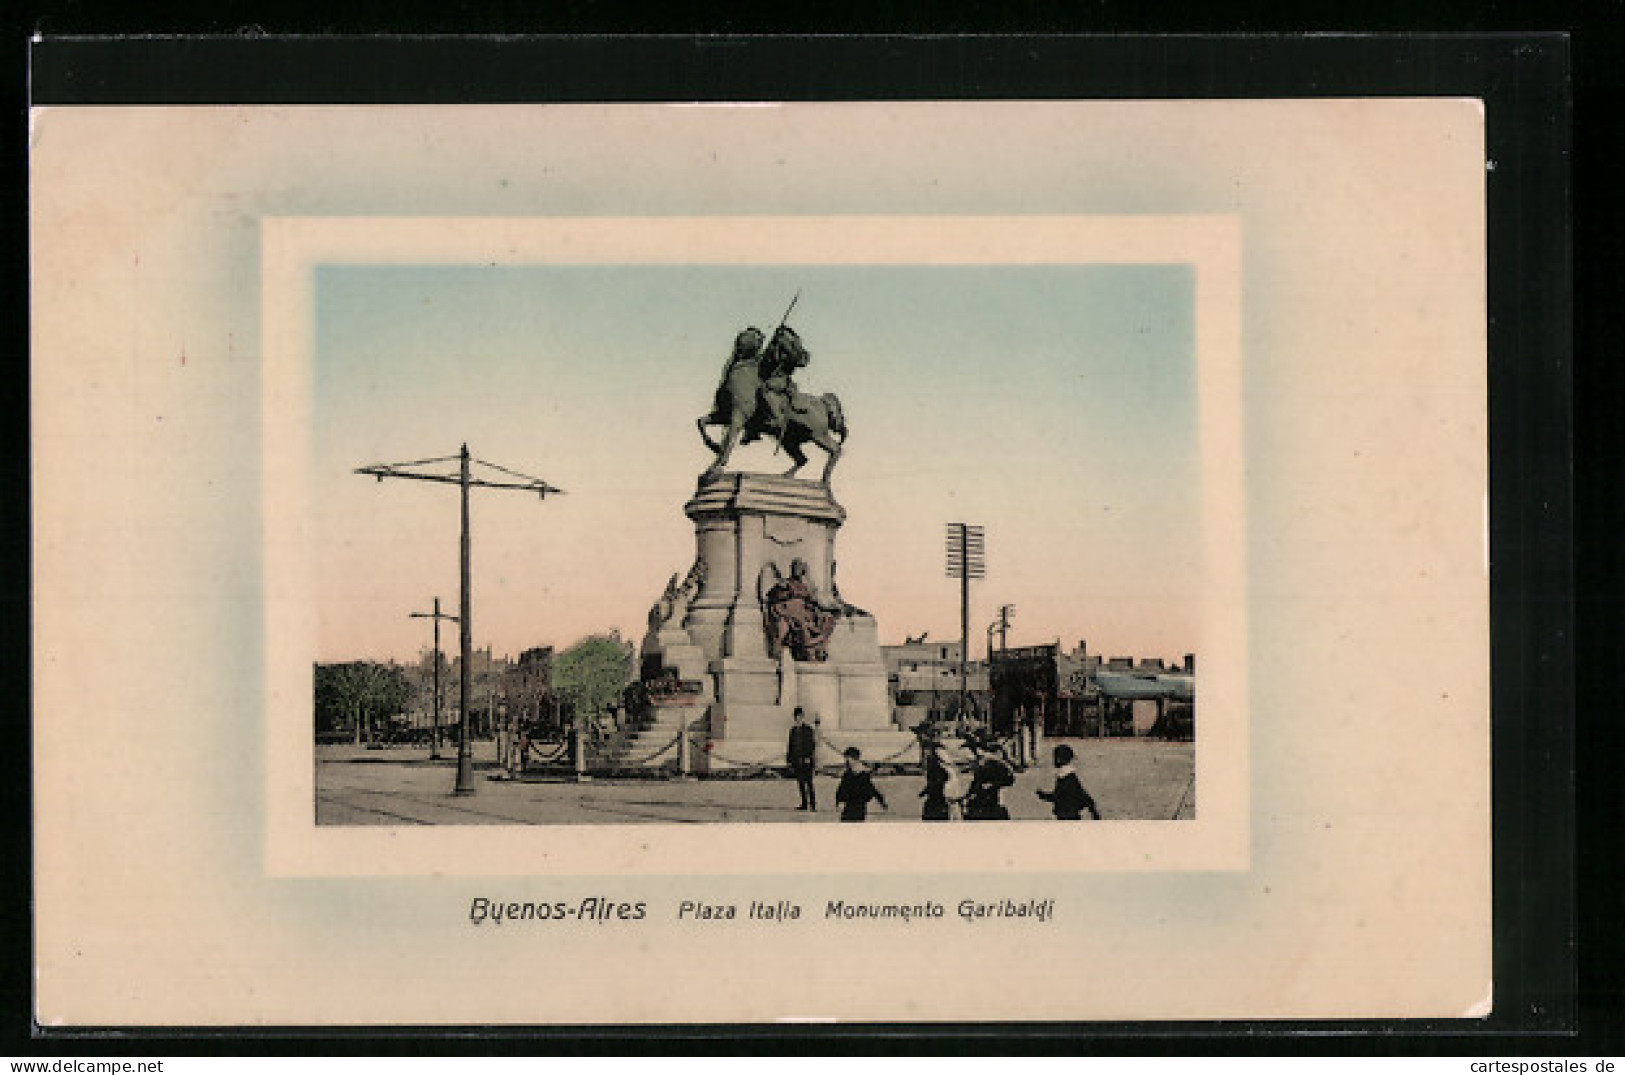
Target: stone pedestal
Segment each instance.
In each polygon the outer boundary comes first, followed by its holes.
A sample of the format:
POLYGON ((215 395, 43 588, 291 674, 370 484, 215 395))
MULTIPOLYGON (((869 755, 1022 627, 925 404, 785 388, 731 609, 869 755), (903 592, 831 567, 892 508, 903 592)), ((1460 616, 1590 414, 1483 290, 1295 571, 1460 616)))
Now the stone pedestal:
POLYGON ((893 723, 875 619, 858 609, 843 605, 823 661, 769 657, 763 598, 777 576, 789 577, 794 560, 807 563, 806 579, 817 602, 829 608, 840 604, 835 595, 835 539, 846 513, 818 481, 749 474, 726 473, 702 479, 684 511, 695 524, 697 558, 703 569, 703 582, 681 611, 681 622, 654 626, 644 644, 645 665, 674 669, 682 679, 697 678, 703 667, 707 713, 704 748, 696 753, 696 766, 714 768, 782 762, 794 708, 799 705, 817 724, 825 749, 859 745, 867 759, 878 760, 908 749, 914 737, 893 723))

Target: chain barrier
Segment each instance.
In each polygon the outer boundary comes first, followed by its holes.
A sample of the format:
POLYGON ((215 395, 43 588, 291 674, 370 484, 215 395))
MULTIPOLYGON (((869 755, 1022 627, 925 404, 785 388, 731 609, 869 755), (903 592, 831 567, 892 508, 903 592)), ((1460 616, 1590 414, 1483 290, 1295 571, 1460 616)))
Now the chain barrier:
MULTIPOLYGON (((821 766, 817 765, 815 756, 815 772, 828 776, 836 776, 844 771, 844 762, 838 762, 821 766)), ((830 751, 839 756, 844 750, 832 742, 820 731, 816 734, 818 741, 830 751)))
MULTIPOLYGON (((888 764, 899 760, 911 754, 917 754, 920 748, 918 742, 914 740, 895 753, 881 758, 871 759, 865 759, 867 764, 873 765, 888 764)), ((832 742, 820 732, 818 736, 819 741, 831 751, 839 755, 843 753, 843 749, 832 742)), ((839 765, 831 767, 824 767, 838 769, 839 765)))
MULTIPOLYGON (((690 729, 680 729, 671 739, 639 757, 612 760, 602 757, 588 764, 588 770, 620 770, 646 767, 679 746, 683 735, 690 729)), ((775 760, 746 760, 729 756, 706 746, 702 752, 709 760, 733 767, 730 771, 733 775, 768 774, 781 775, 788 770, 788 763, 775 760)), ((570 740, 560 741, 551 753, 542 756, 535 741, 528 744, 525 764, 548 765, 570 762, 571 748, 570 740)), ((917 742, 911 742, 895 752, 869 761, 870 765, 884 765, 900 762, 917 754, 919 747, 917 742)), ((827 776, 837 776, 844 770, 843 762, 815 765, 815 771, 827 776)), ((843 749, 820 733, 818 739, 821 745, 833 754, 840 755, 843 749)), ((594 753, 599 753, 595 743, 591 748, 594 753)))
POLYGON ((670 740, 644 757, 636 760, 624 758, 618 760, 605 767, 609 768, 633 768, 647 765, 675 747, 679 744, 686 729, 678 731, 670 740))
POLYGON ((563 760, 568 756, 570 744, 567 738, 559 742, 556 750, 548 755, 541 755, 538 749, 538 744, 534 741, 528 742, 525 746, 525 754, 522 760, 523 764, 535 763, 544 765, 563 760))
POLYGON ((786 767, 782 764, 774 762, 749 762, 728 757, 712 749, 707 749, 706 754, 709 759, 738 767, 745 771, 765 772, 770 771, 777 771, 786 767))
POLYGON ((911 743, 895 753, 876 760, 875 764, 886 764, 901 759, 907 755, 918 753, 920 749, 918 743, 911 743))

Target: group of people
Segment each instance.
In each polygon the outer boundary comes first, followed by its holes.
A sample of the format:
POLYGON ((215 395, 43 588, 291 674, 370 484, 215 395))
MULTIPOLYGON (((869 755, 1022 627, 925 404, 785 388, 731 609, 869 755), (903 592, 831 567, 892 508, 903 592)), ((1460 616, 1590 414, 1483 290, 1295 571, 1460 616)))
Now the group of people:
MULTIPOLYGON (((973 760, 968 783, 956 765, 945 756, 941 740, 925 736, 925 784, 919 794, 923 801, 923 821, 950 821, 957 806, 965 820, 1008 820, 1011 814, 1002 799, 1004 789, 1014 785, 1015 772, 995 741, 983 735, 966 738, 973 760)), ((1083 786, 1076 770, 1075 752, 1063 743, 1054 748, 1055 783, 1050 790, 1037 790, 1038 798, 1050 803, 1057 820, 1081 820, 1085 811, 1095 820, 1102 818, 1094 800, 1083 786)), ((841 822, 865 821, 870 801, 889 811, 889 806, 855 745, 844 750, 845 766, 835 795, 841 822)), ((795 711, 787 748, 787 761, 801 796, 800 811, 816 811, 815 762, 818 737, 799 706, 795 711)))

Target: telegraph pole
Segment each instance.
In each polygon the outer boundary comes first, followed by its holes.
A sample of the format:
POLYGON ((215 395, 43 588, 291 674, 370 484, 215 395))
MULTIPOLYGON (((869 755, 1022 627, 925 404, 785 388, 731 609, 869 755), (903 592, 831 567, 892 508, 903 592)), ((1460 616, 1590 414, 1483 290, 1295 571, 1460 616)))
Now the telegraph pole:
POLYGON ((1009 691, 1004 689, 1007 682, 1007 669, 1003 662, 995 663, 996 653, 1001 657, 1007 649, 1007 634, 1015 607, 1009 603, 1000 606, 998 617, 988 625, 986 653, 989 679, 990 699, 989 720, 999 709, 999 698, 1009 699, 1009 691), (999 646, 997 652, 994 646, 994 636, 997 631, 999 638, 999 646))
POLYGON ((466 442, 461 446, 460 461, 461 523, 460 542, 460 612, 459 619, 461 674, 459 678, 459 731, 457 775, 454 794, 465 795, 474 793, 472 766, 471 713, 469 702, 469 687, 472 674, 471 595, 471 547, 469 493, 470 473, 470 457, 466 442))
POLYGON ((461 497, 460 568, 460 607, 459 614, 461 675, 459 681, 460 708, 457 776, 453 794, 472 795, 476 790, 473 778, 469 698, 469 682, 472 666, 471 595, 469 490, 473 486, 534 492, 543 500, 548 494, 563 492, 542 480, 471 457, 465 442, 458 456, 357 468, 356 473, 374 476, 380 482, 387 477, 455 484, 459 486, 461 497), (457 476, 414 471, 406 468, 441 465, 454 459, 460 463, 457 476), (471 477, 473 462, 518 481, 471 477))
POLYGON ((413 612, 409 614, 411 618, 431 618, 433 622, 434 653, 433 684, 434 695, 433 708, 433 725, 430 760, 440 760, 442 696, 440 680, 441 649, 440 644, 440 620, 458 621, 459 617, 441 613, 440 598, 436 596, 433 602, 433 611, 429 613, 413 612))
POLYGON ((985 578, 984 527, 957 522, 948 523, 946 537, 947 575, 960 581, 961 601, 960 689, 959 693, 961 721, 968 708, 969 580, 985 578))

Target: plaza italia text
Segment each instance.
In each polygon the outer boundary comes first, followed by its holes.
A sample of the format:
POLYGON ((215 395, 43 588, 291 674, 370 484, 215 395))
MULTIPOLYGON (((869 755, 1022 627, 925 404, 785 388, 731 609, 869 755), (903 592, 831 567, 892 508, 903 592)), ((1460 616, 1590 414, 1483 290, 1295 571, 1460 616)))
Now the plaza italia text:
MULTIPOLYGON (((804 904, 784 898, 734 901, 681 900, 668 904, 620 900, 596 896, 572 901, 515 901, 476 897, 469 904, 468 919, 474 926, 529 922, 578 922, 602 925, 639 923, 661 918, 695 924, 746 921, 788 924, 808 917, 804 904)), ((956 918, 971 923, 1026 921, 1045 924, 1055 919, 1055 899, 966 898, 953 902, 930 900, 906 903, 830 899, 822 902, 822 920, 840 922, 879 921, 906 925, 913 922, 956 918)))

